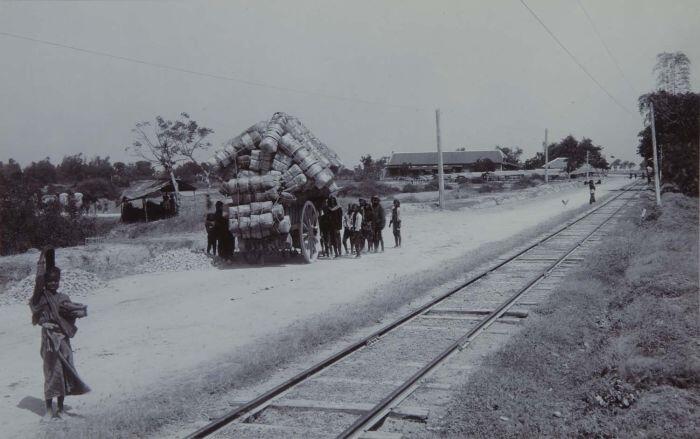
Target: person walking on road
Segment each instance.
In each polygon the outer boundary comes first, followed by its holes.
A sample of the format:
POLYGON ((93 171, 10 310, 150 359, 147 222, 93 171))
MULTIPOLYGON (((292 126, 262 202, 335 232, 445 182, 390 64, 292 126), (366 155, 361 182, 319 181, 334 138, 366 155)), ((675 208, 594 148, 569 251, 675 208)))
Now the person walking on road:
POLYGON ((596 189, 593 180, 591 180, 589 181, 589 185, 590 197, 589 204, 593 204, 596 200, 595 199, 595 193, 596 189))
POLYGON ((400 206, 400 202, 398 199, 394 199, 390 223, 389 224, 392 228, 393 233, 395 241, 395 247, 401 247, 401 223, 400 206))
POLYGON ((382 231, 386 224, 386 215, 384 209, 381 205, 379 197, 375 195, 371 198, 371 203, 374 215, 373 228, 373 234, 374 252, 376 253, 380 244, 381 244, 381 251, 384 252, 384 244, 382 235, 382 231))

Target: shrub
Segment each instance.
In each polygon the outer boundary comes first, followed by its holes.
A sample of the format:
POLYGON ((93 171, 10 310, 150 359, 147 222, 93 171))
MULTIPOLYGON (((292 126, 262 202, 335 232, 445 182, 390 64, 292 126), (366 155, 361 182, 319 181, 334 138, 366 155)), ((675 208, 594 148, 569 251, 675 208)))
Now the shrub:
POLYGON ((348 197, 370 197, 374 195, 383 196, 389 195, 400 192, 400 189, 372 180, 364 180, 354 184, 350 184, 340 189, 338 193, 339 196, 348 197))
POLYGON ((420 186, 410 183, 404 185, 401 191, 401 192, 406 193, 414 193, 419 192, 420 188, 418 187, 420 186))
POLYGON ((503 190, 503 183, 499 182, 491 182, 489 183, 485 183, 480 186, 478 190, 479 193, 485 193, 498 192, 503 190))
POLYGON ((539 184, 539 180, 533 176, 523 176, 523 177, 516 181, 512 184, 512 188, 519 189, 523 189, 525 188, 537 186, 539 184))
MULTIPOLYGON (((433 180, 429 182, 424 186, 424 190, 429 191, 435 191, 439 189, 438 181, 437 179, 433 179, 433 180)), ((444 188, 447 190, 453 189, 453 186, 447 183, 445 183, 444 188)))

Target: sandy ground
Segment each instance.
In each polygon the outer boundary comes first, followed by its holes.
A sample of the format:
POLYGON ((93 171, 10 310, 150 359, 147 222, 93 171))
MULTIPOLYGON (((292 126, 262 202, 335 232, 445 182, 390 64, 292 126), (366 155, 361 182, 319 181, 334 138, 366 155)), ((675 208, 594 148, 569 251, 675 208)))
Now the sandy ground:
MULTIPOLYGON (((240 266, 226 270, 211 269, 196 271, 134 275, 113 280, 85 301, 89 307, 90 316, 78 322, 79 330, 73 342, 77 367, 82 376, 94 389, 89 395, 66 400, 74 410, 89 418, 91 407, 119 402, 123 398, 132 397, 155 383, 191 373, 251 342, 272 334, 300 319, 332 309, 341 304, 360 300, 366 291, 400 276, 432 268, 439 269, 441 261, 459 256, 485 243, 505 239, 567 210, 572 210, 588 203, 588 190, 581 186, 531 199, 476 210, 466 209, 439 212, 421 205, 405 205, 403 212, 403 248, 394 250, 390 230, 384 233, 387 249, 386 253, 367 255, 359 259, 321 260, 311 265, 292 263, 261 267, 240 266)), ((32 326, 27 305, 16 304, 0 307, 0 350, 4 353, 0 359, 0 429, 3 437, 31 437, 39 425, 43 384, 41 360, 39 356, 40 329, 32 326)), ((625 185, 629 179, 610 179, 598 188, 598 196, 625 185)))

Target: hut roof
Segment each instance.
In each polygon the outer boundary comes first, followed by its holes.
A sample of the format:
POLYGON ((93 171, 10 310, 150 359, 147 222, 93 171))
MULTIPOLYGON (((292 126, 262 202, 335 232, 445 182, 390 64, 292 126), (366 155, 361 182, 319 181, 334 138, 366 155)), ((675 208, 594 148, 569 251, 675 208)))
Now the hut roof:
MULTIPOLYGON (((122 192, 120 199, 120 203, 125 197, 127 201, 144 198, 149 198, 164 193, 174 192, 174 187, 170 179, 165 180, 143 180, 135 182, 134 185, 122 192)), ((178 191, 193 191, 197 189, 192 185, 177 178, 178 191)))

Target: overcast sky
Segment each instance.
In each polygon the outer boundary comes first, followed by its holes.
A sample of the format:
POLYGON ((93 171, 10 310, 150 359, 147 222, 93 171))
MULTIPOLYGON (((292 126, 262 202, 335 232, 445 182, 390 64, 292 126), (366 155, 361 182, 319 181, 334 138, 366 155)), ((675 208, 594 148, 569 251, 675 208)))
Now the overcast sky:
POLYGON ((134 123, 160 115, 174 119, 181 111, 216 131, 211 140, 216 146, 256 122, 280 110, 296 115, 320 138, 339 153, 347 165, 354 165, 362 154, 388 155, 393 151, 427 151, 435 149, 435 108, 441 108, 443 149, 492 149, 496 145, 523 147, 526 157, 541 149, 545 126, 553 141, 570 134, 592 138, 608 155, 635 160, 636 135, 642 126, 636 107, 637 96, 653 89, 655 54, 664 51, 684 51, 692 61, 692 88, 697 91, 700 77, 700 1, 580 0, 624 72, 627 83, 610 58, 576 0, 526 0, 528 4, 590 72, 632 115, 617 106, 562 50, 518 0, 390 1, 173 1, 0 1, 0 33, 8 33, 183 69, 243 80, 239 82, 171 70, 0 35, 0 161, 14 158, 24 164, 49 156, 55 164, 66 154, 107 155, 114 160, 135 160, 123 151, 131 142, 134 123), (320 95, 352 98, 345 101, 320 95), (288 92, 275 87, 311 92, 288 92))

